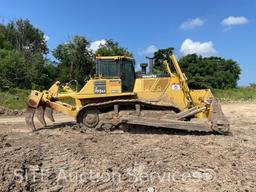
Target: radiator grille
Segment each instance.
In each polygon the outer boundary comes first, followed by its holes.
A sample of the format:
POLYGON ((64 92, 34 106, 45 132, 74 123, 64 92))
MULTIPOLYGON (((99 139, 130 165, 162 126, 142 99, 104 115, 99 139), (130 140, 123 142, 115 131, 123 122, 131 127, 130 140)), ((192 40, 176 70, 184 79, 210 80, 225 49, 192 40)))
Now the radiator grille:
POLYGON ((169 80, 167 79, 159 79, 157 83, 155 85, 152 91, 163 91, 167 88, 169 80))
POLYGON ((145 91, 150 91, 152 88, 156 80, 144 80, 144 84, 143 82, 144 86, 145 87, 143 87, 145 91))
POLYGON ((167 87, 169 83, 169 79, 147 79, 149 80, 144 80, 143 85, 143 90, 146 91, 160 91, 158 92, 164 91, 167 87))

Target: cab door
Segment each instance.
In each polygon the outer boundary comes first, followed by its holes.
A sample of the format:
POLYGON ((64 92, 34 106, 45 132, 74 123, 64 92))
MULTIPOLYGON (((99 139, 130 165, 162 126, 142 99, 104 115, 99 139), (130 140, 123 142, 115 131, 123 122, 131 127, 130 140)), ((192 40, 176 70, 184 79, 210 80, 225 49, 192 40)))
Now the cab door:
POLYGON ((121 68, 121 72, 120 76, 122 83, 122 92, 132 92, 133 90, 135 79, 134 62, 130 61, 124 61, 126 60, 122 61, 121 68))

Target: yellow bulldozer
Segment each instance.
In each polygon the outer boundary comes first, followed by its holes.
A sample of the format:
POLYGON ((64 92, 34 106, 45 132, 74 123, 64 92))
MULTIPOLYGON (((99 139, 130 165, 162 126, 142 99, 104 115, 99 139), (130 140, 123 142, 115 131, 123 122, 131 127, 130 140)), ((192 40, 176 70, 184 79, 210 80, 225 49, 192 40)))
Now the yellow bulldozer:
POLYGON ((81 126, 89 128, 101 129, 105 127, 112 129, 127 125, 131 126, 136 125, 148 127, 167 128, 179 129, 191 131, 214 132, 225 134, 229 132, 229 122, 222 112, 220 104, 213 96, 209 89, 191 90, 188 86, 186 76, 182 72, 177 60, 171 48, 167 59, 162 62, 166 70, 160 75, 152 74, 152 66, 150 66, 150 71, 146 72, 146 65, 142 65, 142 74, 138 75, 135 74, 135 62, 133 58, 126 56, 96 56, 96 74, 88 80, 80 91, 75 90, 71 88, 70 84, 63 85, 57 81, 48 90, 42 91, 33 90, 30 95, 27 103, 26 124, 34 131, 39 128, 34 118, 36 116, 40 123, 40 127, 46 126, 45 116, 54 121, 53 114, 53 110, 66 114, 75 118, 76 122, 81 126), (72 99, 74 104, 70 104, 64 101, 68 98, 72 99))

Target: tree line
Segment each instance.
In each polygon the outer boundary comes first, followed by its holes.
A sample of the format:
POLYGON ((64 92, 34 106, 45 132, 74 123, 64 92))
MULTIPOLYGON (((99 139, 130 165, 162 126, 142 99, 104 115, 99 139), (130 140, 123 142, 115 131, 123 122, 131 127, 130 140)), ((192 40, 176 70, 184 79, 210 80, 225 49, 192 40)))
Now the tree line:
MULTIPOLYGON (((190 54, 179 59, 179 64, 183 72, 186 76, 188 80, 189 87, 197 89, 198 88, 205 88, 226 89, 233 88, 237 87, 237 82, 241 73, 241 69, 238 63, 231 59, 226 59, 219 57, 205 57, 199 56, 195 54, 190 54)), ((165 70, 162 64, 163 60, 167 59, 168 61, 168 56, 169 48, 165 49, 161 49, 154 53, 155 63, 154 70, 156 73, 160 73, 165 70)))
MULTIPOLYGON (((76 35, 68 41, 58 45, 52 52, 54 60, 49 59, 47 55, 50 51, 48 47, 44 32, 32 25, 29 20, 20 19, 4 24, 0 24, 0 89, 4 89, 7 87, 15 87, 25 89, 48 89, 51 84, 57 80, 64 82, 70 81, 72 79, 76 79, 80 85, 84 85, 84 80, 89 78, 90 74, 94 74, 95 70, 95 55, 109 56, 112 55, 126 55, 133 56, 126 48, 120 46, 119 43, 111 39, 106 40, 105 44, 100 45, 98 50, 94 53, 90 48, 91 42, 85 37, 76 35)), ((189 85, 195 88, 231 88, 236 87, 241 70, 237 62, 218 57, 213 57, 205 58, 193 54, 181 58, 179 61, 183 70, 186 74, 189 80, 189 85)), ((163 71, 162 60, 165 59, 167 49, 160 49, 154 54, 155 58, 155 63, 154 70, 158 72, 163 71)))

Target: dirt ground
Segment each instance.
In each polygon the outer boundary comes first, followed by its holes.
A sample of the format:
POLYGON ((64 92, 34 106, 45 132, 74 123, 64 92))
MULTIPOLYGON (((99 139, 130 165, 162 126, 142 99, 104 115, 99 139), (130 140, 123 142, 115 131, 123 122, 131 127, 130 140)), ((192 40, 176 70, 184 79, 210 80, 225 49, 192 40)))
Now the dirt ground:
POLYGON ((80 131, 70 120, 62 115, 58 115, 56 124, 45 129, 32 133, 25 127, 23 117, 0 117, 0 191, 87 191, 146 191, 150 192, 163 191, 187 191, 191 192, 204 191, 256 191, 256 104, 223 104, 223 110, 230 121, 232 134, 227 136, 213 134, 191 133, 183 131, 165 130, 158 130, 154 129, 145 131, 141 130, 122 133, 118 132, 109 133, 96 131, 80 131))

